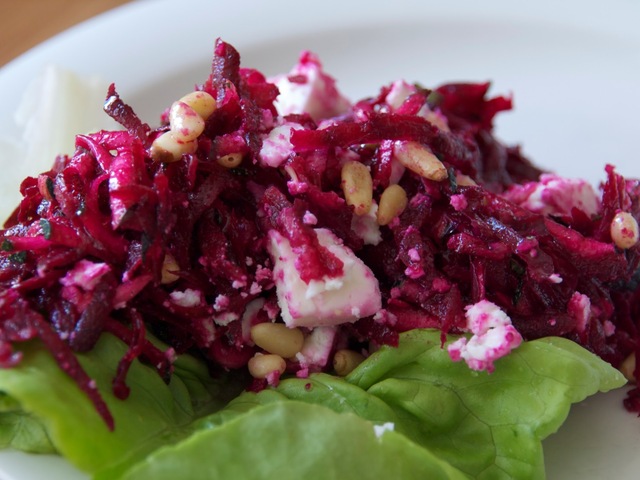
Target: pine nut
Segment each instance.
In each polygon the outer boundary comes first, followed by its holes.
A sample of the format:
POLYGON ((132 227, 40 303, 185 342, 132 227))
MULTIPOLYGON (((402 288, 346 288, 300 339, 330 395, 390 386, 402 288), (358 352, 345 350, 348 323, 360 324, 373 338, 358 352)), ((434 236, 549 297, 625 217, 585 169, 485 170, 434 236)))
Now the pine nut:
POLYGON ((377 223, 382 226, 389 224, 392 220, 401 214, 407 206, 408 200, 406 192, 400 185, 394 184, 385 189, 380 198, 377 213, 377 223))
POLYGON ((336 374, 340 376, 345 376, 352 372, 358 365, 364 361, 364 356, 359 353, 352 350, 344 349, 336 351, 334 356, 333 365, 336 374))
POLYGON ((629 249, 637 244, 639 237, 639 228, 638 223, 634 217, 628 212, 618 212, 614 217, 611 223, 610 230, 611 237, 616 246, 622 249, 629 249))
POLYGON ((254 325, 251 329, 251 338, 255 344, 269 353, 276 354, 284 358, 290 358, 295 356, 302 348, 304 341, 304 336, 301 330, 297 328, 290 328, 281 323, 261 323, 254 325))
POLYGON ((410 142, 396 142, 394 149, 394 156, 402 165, 424 178, 436 181, 442 181, 448 178, 448 173, 442 162, 426 147, 416 142, 408 141, 410 142))
POLYGON ((194 140, 204 131, 205 124, 203 119, 195 110, 185 103, 181 101, 174 102, 169 112, 169 119, 171 131, 176 139, 186 142, 194 140))
POLYGON ((477 186, 477 184, 472 178, 467 175, 459 173, 457 174, 456 175, 456 182, 458 186, 477 186))
POLYGON ((208 119, 215 110, 216 110, 217 106, 215 99, 209 94, 203 91, 195 91, 189 93, 182 97, 179 101, 188 105, 204 120, 208 119))
POLYGON ((240 153, 233 153, 217 158, 217 162, 222 166, 230 169, 238 167, 241 163, 243 159, 243 155, 240 153))
POLYGON ((443 115, 430 110, 423 115, 425 119, 438 128, 449 133, 450 129, 447 122, 446 117, 443 115))
POLYGON ((348 161, 343 165, 341 173, 341 183, 345 199, 347 204, 354 207, 354 213, 359 216, 367 214, 371 208, 373 193, 373 184, 371 175, 368 168, 362 163, 355 161, 348 161))
POLYGON ((150 151, 151 156, 153 160, 164 163, 170 163, 180 160, 183 154, 195 152, 198 144, 196 140, 186 142, 176 139, 170 131, 164 133, 156 138, 153 142, 150 151))
POLYGON ((40 193, 44 199, 49 201, 53 200, 53 180, 48 176, 44 174, 40 174, 37 179, 37 183, 38 189, 40 193))
POLYGON ((636 379, 634 374, 636 367, 636 357, 635 353, 631 353, 622 363, 619 368, 620 371, 630 383, 636 383, 636 379))
POLYGON ((170 253, 166 253, 164 258, 162 267, 161 272, 161 284, 168 284, 172 283, 176 281, 180 278, 175 272, 179 271, 180 269, 174 257, 170 253))
POLYGON ((284 359, 278 355, 270 354, 262 354, 258 353, 248 361, 248 368, 249 372, 254 378, 263 379, 273 372, 278 371, 281 375, 286 370, 286 363, 284 359))

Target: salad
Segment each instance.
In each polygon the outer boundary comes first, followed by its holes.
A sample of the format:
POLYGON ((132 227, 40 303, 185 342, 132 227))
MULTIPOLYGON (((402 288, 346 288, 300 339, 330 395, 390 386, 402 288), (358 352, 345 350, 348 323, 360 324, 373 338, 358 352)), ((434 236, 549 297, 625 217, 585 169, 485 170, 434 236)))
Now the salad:
MULTIPOLYGON (((0 445, 35 452, 57 452, 96 478, 336 478, 356 475, 367 478, 543 478, 542 439, 559 429, 572 403, 625 384, 620 368, 632 379, 638 342, 635 324, 638 256, 638 182, 624 179, 609 167, 599 196, 589 184, 540 171, 515 147, 504 146, 492 133, 493 116, 512 107, 509 97, 488 98, 489 84, 450 84, 430 89, 400 81, 383 87, 375 96, 353 103, 342 96, 313 53, 305 52, 290 73, 269 80, 256 70, 241 67, 239 54, 229 44, 217 41, 210 78, 167 108, 159 127, 151 128, 110 87, 104 109, 124 129, 77 136, 75 154, 58 157, 51 170, 21 183, 23 199, 2 230, 0 261, 0 445)), ((629 411, 639 410, 635 389, 625 402, 629 411)))

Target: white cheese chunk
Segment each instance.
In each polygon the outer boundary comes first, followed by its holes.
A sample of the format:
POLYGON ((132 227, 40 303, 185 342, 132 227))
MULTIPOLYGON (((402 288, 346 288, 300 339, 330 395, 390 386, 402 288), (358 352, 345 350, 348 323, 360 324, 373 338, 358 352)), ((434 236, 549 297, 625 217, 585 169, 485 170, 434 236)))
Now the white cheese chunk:
POLYGON ((307 368, 319 367, 321 368, 327 365, 334 344, 336 333, 336 328, 329 326, 322 326, 313 329, 310 335, 306 337, 302 348, 297 357, 298 361, 307 368))
POLYGON ((274 262, 273 276, 276 287, 278 300, 284 322, 290 327, 299 326, 311 327, 333 325, 356 321, 361 318, 373 315, 381 309, 381 296, 377 279, 366 265, 328 229, 314 229, 320 243, 344 263, 343 274, 338 277, 320 279, 305 283, 301 278, 296 266, 297 255, 292 248, 290 242, 275 230, 269 232, 269 250, 274 262))
POLYGON ((275 105, 279 115, 284 116, 291 114, 298 114, 307 113, 316 121, 337 116, 346 113, 351 107, 350 102, 337 90, 334 79, 323 72, 321 63, 317 57, 309 52, 303 52, 298 63, 289 74, 269 79, 278 87, 280 94, 276 100, 275 105))
POLYGON ((592 185, 581 179, 564 178, 554 174, 541 174, 539 182, 529 182, 522 185, 514 186, 505 193, 506 198, 533 212, 545 215, 556 215, 571 214, 572 208, 577 208, 589 216, 597 215, 601 209, 600 200, 592 185))
POLYGON ((466 307, 467 329, 474 334, 468 341, 465 337, 459 339, 448 346, 448 352, 453 361, 464 360, 472 370, 485 370, 490 373, 495 370, 494 361, 508 354, 522 343, 522 337, 512 324, 511 319, 495 304, 486 300, 482 300, 466 307))
POLYGON ((282 165, 293 151, 293 147, 290 142, 292 130, 297 129, 302 129, 302 126, 295 123, 287 122, 282 125, 276 127, 272 129, 263 141, 259 155, 260 161, 264 166, 268 166, 276 168, 282 165))

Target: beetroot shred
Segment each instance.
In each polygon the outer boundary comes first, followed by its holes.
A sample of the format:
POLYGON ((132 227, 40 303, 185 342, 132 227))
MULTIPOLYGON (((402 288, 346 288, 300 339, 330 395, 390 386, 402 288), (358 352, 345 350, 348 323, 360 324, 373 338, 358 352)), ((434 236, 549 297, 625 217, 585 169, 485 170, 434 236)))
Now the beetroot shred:
MULTIPOLYGON (((19 343, 39 337, 61 367, 87 393, 111 428, 114 422, 95 387, 73 355, 91 349, 102 332, 114 334, 130 347, 114 374, 114 392, 121 398, 127 397, 126 372, 135 358, 154 366, 168 380, 174 355, 190 351, 208 362, 212 369, 241 369, 259 349, 251 340, 246 329, 256 322, 280 321, 266 233, 276 229, 299 253, 298 266, 304 282, 342 275, 344 264, 317 241, 313 228, 328 228, 372 270, 379 282, 383 309, 375 315, 336 327, 333 349, 397 343, 398 333, 415 328, 439 328, 444 335, 465 330, 464 307, 487 298, 503 309, 526 340, 555 334, 570 338, 617 367, 638 348, 638 246, 620 250, 611 239, 610 226, 615 215, 623 210, 640 219, 640 183, 622 178, 609 166, 596 213, 578 207, 543 214, 527 206, 518 188, 536 189, 542 172, 522 156, 518 148, 505 146, 491 134, 494 114, 512 107, 510 98, 487 98, 489 84, 448 84, 431 91, 414 86, 398 105, 390 106, 394 86, 384 87, 376 97, 363 99, 337 118, 318 120, 303 112, 278 118, 274 104, 279 90, 257 71, 240 67, 239 55, 230 45, 217 41, 211 76, 199 88, 215 97, 218 105, 198 139, 197 150, 172 163, 153 162, 149 147, 168 127, 149 128, 120 98, 112 85, 104 109, 126 129, 77 136, 75 154, 58 158, 51 170, 21 183, 23 199, 0 233, 0 366, 10 368, 20 362, 19 343), (409 206, 387 226, 372 225, 379 240, 370 242, 354 229, 354 215, 341 190, 341 166, 347 159, 365 163, 372 173, 375 202, 390 183, 399 183, 408 195, 409 206), (450 176, 445 181, 434 181, 407 170, 398 179, 393 148, 399 142, 419 142, 443 162, 450 176), (271 129, 286 122, 295 124, 284 160, 277 167, 266 165, 260 151, 271 129), (241 153, 242 164, 230 169, 218 164, 219 157, 241 153), (148 331, 171 346, 163 352, 144 338, 148 331)), ((287 360, 288 371, 331 369, 329 365, 302 365, 295 359, 287 360)), ((640 412, 640 398, 635 391, 626 402, 629 409, 640 412)))

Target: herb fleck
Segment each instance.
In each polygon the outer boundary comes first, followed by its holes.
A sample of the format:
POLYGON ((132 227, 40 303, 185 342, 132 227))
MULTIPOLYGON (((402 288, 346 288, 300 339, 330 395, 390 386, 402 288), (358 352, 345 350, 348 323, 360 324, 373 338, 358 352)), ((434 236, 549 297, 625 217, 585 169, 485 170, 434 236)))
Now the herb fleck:
POLYGON ((48 241, 51 237, 51 225, 48 219, 40 219, 40 224, 44 238, 48 241))

